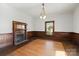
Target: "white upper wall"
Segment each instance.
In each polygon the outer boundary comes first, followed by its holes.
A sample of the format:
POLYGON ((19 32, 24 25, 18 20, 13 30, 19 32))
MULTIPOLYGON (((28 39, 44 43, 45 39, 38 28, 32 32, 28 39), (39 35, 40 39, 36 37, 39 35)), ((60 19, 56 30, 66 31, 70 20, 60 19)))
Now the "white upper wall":
POLYGON ((2 4, 4 3, 0 4, 0 33, 11 33, 12 31, 12 21, 15 20, 21 21, 27 23, 28 24, 27 29, 27 31, 32 31, 33 30, 32 26, 33 28, 32 23, 32 17, 28 16, 28 15, 21 12, 22 11, 16 10, 16 9, 11 7, 6 4, 2 4))
POLYGON ((53 21, 54 19, 55 23, 55 31, 56 31, 60 32, 58 31, 63 32, 72 32, 73 31, 72 27, 73 29, 73 20, 72 22, 73 14, 71 13, 67 13, 63 14, 56 14, 49 16, 46 20, 42 20, 38 18, 36 19, 35 20, 36 23, 34 24, 35 26, 35 31, 45 31, 45 21, 53 21))
POLYGON ((64 13, 66 14, 61 14, 55 15, 55 21, 54 19, 55 23, 55 31, 66 32, 72 32, 73 30, 73 23, 72 19, 73 17, 72 13, 66 13, 68 14, 64 13))
POLYGON ((73 14, 73 30, 75 33, 79 33, 79 4, 78 6, 75 10, 73 14))
POLYGON ((55 31, 70 32, 74 31, 73 30, 73 25, 75 29, 74 30, 75 32, 79 32, 78 22, 79 16, 78 18, 79 12, 79 8, 76 9, 74 13, 74 20, 75 18, 74 22, 74 26, 73 23, 73 14, 72 13, 75 8, 76 4, 73 4, 69 3, 71 4, 67 4, 63 3, 65 4, 60 3, 48 4, 44 5, 46 6, 46 12, 49 12, 47 13, 48 17, 47 20, 40 20, 39 15, 40 17, 41 5, 42 4, 30 4, 32 5, 28 4, 19 4, 21 3, 17 4, 7 4, 3 3, 1 4, 0 2, 0 33, 11 33, 12 31, 12 21, 15 20, 21 21, 27 23, 28 24, 27 27, 27 31, 44 31, 45 29, 45 21, 50 21, 54 20, 55 22, 55 31), (55 12, 57 13, 54 13, 55 12))

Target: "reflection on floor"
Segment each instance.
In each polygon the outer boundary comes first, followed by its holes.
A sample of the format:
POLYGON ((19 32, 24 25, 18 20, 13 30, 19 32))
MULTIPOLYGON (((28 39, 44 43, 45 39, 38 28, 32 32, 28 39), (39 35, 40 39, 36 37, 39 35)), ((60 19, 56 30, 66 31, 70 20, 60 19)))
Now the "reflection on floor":
POLYGON ((1 55, 14 56, 70 56, 73 55, 71 56, 78 55, 78 50, 76 46, 67 42, 62 41, 64 42, 59 42, 51 40, 39 39, 35 39, 37 40, 33 40, 33 41, 26 44, 24 44, 20 46, 12 47, 6 50, 1 51, 0 54, 1 55))

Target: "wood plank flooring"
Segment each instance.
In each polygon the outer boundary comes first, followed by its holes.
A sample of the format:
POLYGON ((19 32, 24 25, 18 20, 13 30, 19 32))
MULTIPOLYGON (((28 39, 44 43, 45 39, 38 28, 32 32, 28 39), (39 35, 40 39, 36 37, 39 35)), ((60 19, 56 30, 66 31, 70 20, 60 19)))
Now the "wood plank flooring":
POLYGON ((4 51, 1 51, 0 54, 1 55, 5 56, 3 55, 10 56, 64 56, 73 55, 71 56, 77 55, 77 51, 76 50, 77 48, 73 45, 69 43, 61 42, 59 42, 51 40, 39 39, 35 39, 37 40, 34 40, 30 42, 19 47, 18 46, 10 48, 4 51), (74 49, 73 50, 73 48, 74 48, 74 49), (71 50, 72 50, 72 51, 71 52, 71 50))

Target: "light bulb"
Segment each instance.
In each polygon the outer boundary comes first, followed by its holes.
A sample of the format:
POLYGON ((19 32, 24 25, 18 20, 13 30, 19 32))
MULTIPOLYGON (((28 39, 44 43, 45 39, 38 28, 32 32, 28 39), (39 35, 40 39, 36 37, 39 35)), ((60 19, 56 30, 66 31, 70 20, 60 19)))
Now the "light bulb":
POLYGON ((46 16, 40 16, 40 19, 46 19, 46 16))
POLYGON ((42 16, 40 16, 40 19, 42 19, 42 16))
POLYGON ((47 16, 43 16, 43 19, 47 18, 45 17, 47 16))

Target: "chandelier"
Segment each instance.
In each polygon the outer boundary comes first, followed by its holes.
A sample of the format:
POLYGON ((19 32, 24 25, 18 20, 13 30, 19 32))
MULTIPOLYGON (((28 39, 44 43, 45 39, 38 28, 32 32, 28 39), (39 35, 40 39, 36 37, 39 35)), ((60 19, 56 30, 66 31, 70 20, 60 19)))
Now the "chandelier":
POLYGON ((42 3, 42 10, 40 14, 40 19, 46 19, 46 14, 45 10, 44 3, 42 3))

